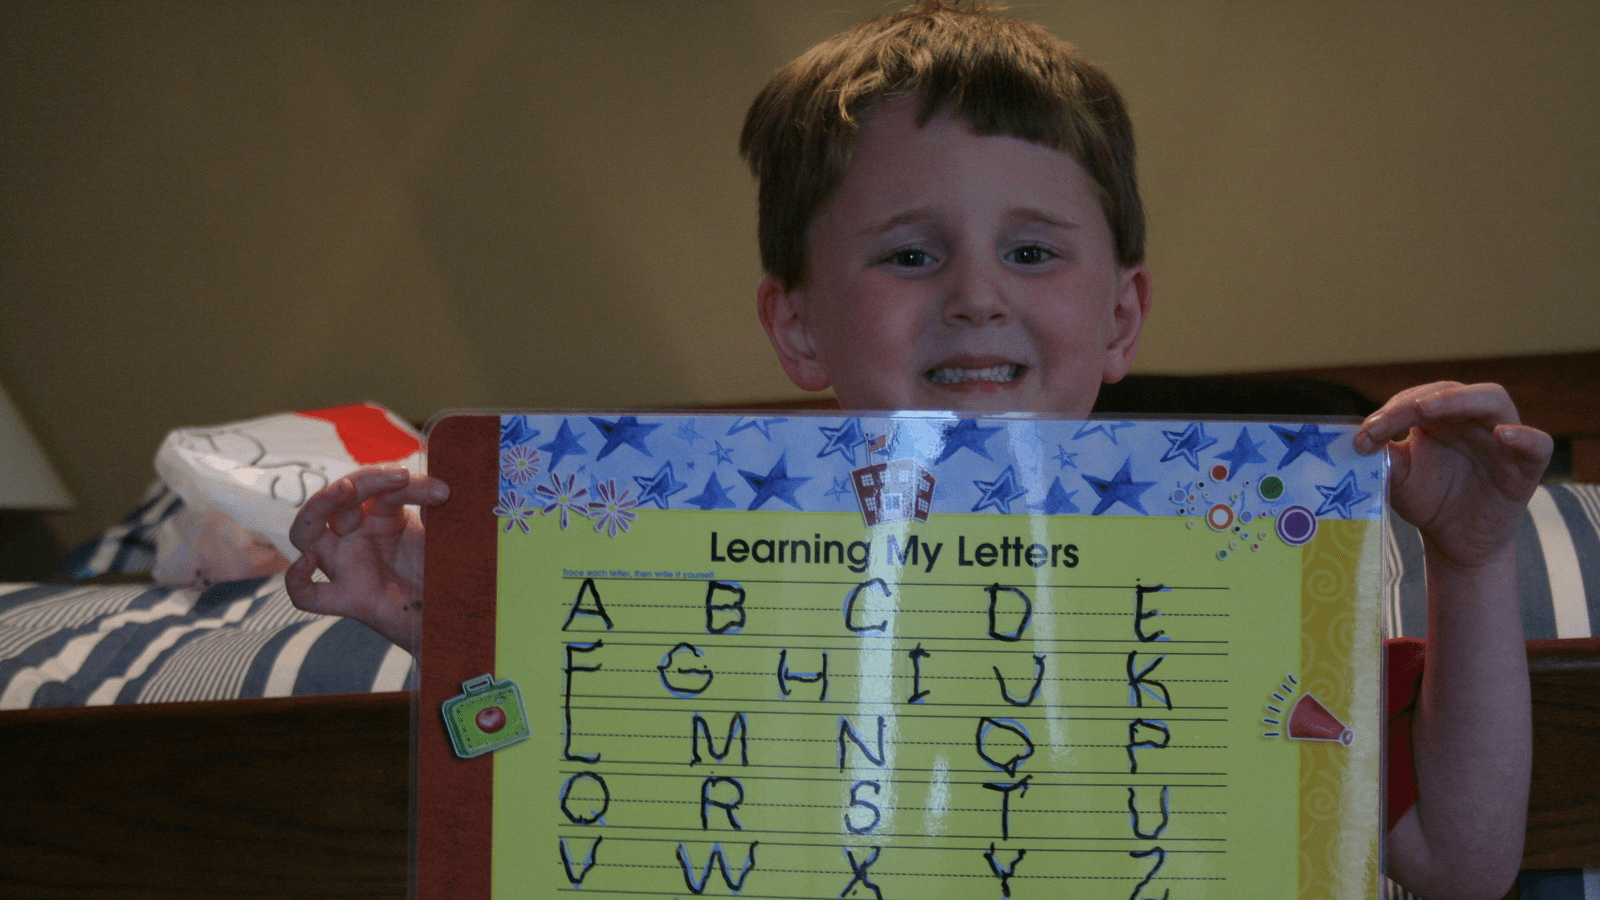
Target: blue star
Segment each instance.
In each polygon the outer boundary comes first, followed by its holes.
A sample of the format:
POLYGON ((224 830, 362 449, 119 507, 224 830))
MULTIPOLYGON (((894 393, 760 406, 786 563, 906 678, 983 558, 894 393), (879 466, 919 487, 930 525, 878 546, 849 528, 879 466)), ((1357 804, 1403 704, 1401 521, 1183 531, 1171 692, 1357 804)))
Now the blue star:
POLYGON ((1358 490, 1355 472, 1351 470, 1334 486, 1315 485, 1324 501, 1314 514, 1319 517, 1336 511, 1342 518, 1350 518, 1352 514, 1351 507, 1368 500, 1372 494, 1358 490))
POLYGON ((686 489, 687 485, 675 480, 672 465, 669 461, 663 465, 654 476, 633 476, 641 491, 637 503, 640 508, 646 503, 655 503, 659 508, 668 509, 667 501, 671 496, 686 489))
POLYGON ((1081 511, 1072 499, 1078 491, 1066 492, 1058 476, 1053 481, 1046 493, 1040 511, 1047 515, 1059 515, 1076 513, 1081 511))
POLYGON ((756 510, 767 501, 775 497, 784 501, 798 510, 802 509, 795 497, 795 491, 803 484, 811 479, 807 476, 790 477, 787 473, 786 453, 781 455, 766 476, 743 470, 738 471, 756 493, 747 510, 756 510))
POLYGON ((720 482, 714 471, 709 478, 704 488, 700 494, 685 501, 686 503, 703 510, 734 508, 736 505, 720 482))
POLYGON ((1180 432, 1162 431, 1163 436, 1169 440, 1169 450, 1160 458, 1163 463, 1181 457, 1198 472, 1199 468, 1198 452, 1218 443, 1217 438, 1206 435, 1202 423, 1192 421, 1180 432))
POLYGON ((1332 464, 1327 451, 1327 446, 1339 437, 1338 433, 1323 433, 1316 424, 1304 424, 1297 433, 1281 426, 1275 425, 1269 426, 1287 448, 1287 452, 1276 468, 1282 470, 1304 453, 1309 453, 1327 463, 1332 464))
POLYGON ((1131 480, 1131 455, 1125 461, 1115 476, 1109 480, 1099 478, 1086 474, 1082 476, 1096 491, 1100 499, 1092 513, 1099 516, 1117 502, 1122 502, 1142 515, 1147 513, 1142 506, 1141 497, 1156 482, 1140 482, 1131 480))
POLYGON ((581 439, 575 435, 571 429, 567 420, 563 418, 556 437, 550 442, 542 445, 538 448, 551 454, 549 469, 553 471, 564 457, 568 455, 587 455, 587 451, 581 444, 581 439))
POLYGON ((754 429, 760 432, 767 440, 771 441, 770 426, 787 421, 784 417, 750 418, 739 417, 725 434, 730 435, 746 430, 754 429))
POLYGON ((1009 514, 1011 501, 1023 497, 1026 492, 1017 482, 1013 467, 1008 466, 997 479, 988 482, 976 480, 972 483, 980 489, 981 494, 978 503, 971 508, 974 513, 986 508, 992 508, 1002 514, 1009 514))
POLYGON ((1134 423, 1130 422, 1117 422, 1093 421, 1084 423, 1074 436, 1074 441, 1095 433, 1101 433, 1108 437, 1114 445, 1118 444, 1116 430, 1133 427, 1134 423))
POLYGON ((704 435, 700 434, 694 427, 694 419, 686 419, 681 421, 678 427, 674 432, 674 436, 694 447, 699 440, 705 439, 704 435))
POLYGON ((1053 457, 1058 463, 1059 468, 1063 469, 1069 466, 1076 468, 1075 459, 1078 454, 1066 451, 1063 445, 1058 444, 1058 451, 1053 457))
POLYGON ((719 441, 714 441, 714 447, 712 454, 716 459, 715 465, 725 464, 733 465, 731 457, 732 450, 721 445, 719 441))
POLYGON ((508 416, 503 422, 501 432, 501 449, 507 449, 530 442, 533 438, 539 435, 539 431, 530 427, 528 416, 508 416))
POLYGON ((1259 452, 1263 444, 1256 442, 1250 438, 1247 428, 1242 427, 1233 448, 1223 453, 1217 454, 1215 458, 1228 462, 1230 475, 1239 472, 1243 466, 1254 463, 1267 462, 1267 458, 1259 452))
POLYGON ((597 461, 603 459, 618 447, 625 444, 633 447, 648 457, 654 456, 645 445, 645 438, 654 430, 659 427, 659 423, 648 424, 638 422, 636 416, 623 416, 613 423, 596 417, 589 417, 589 421, 605 436, 605 444, 595 457, 597 461))
POLYGON ((841 476, 833 478, 833 486, 826 492, 826 496, 831 499, 843 496, 849 496, 853 494, 853 488, 848 477, 841 476))
POLYGON ((983 427, 978 425, 975 420, 963 419, 954 426, 947 426, 944 430, 944 443, 940 454, 935 461, 935 465, 944 462, 962 448, 968 449, 986 460, 993 460, 985 445, 990 436, 1005 429, 999 426, 991 427, 983 427))
POLYGON ((827 440, 821 451, 816 455, 819 459, 831 454, 837 453, 846 459, 850 465, 855 466, 855 448, 866 441, 857 419, 845 419, 843 424, 837 427, 819 426, 819 430, 827 440))

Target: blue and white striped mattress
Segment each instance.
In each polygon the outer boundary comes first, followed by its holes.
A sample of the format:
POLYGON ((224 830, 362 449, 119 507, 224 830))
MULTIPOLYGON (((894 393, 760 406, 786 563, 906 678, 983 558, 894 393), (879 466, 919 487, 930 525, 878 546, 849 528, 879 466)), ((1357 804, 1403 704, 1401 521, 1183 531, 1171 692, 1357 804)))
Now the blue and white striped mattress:
POLYGON ((411 656, 354 620, 304 613, 291 605, 281 576, 223 583, 204 590, 163 588, 149 585, 0 584, 0 709, 140 703, 406 690, 416 678, 411 656))

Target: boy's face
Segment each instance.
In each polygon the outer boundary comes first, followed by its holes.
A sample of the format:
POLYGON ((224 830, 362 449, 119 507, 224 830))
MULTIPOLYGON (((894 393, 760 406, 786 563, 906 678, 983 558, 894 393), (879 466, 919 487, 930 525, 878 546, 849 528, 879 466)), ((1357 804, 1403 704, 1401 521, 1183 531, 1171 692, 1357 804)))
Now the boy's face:
POLYGON ((818 211, 809 228, 808 277, 802 286, 787 290, 769 276, 758 290, 762 320, 792 381, 809 391, 833 386, 843 408, 1089 413, 1101 383, 1119 380, 1128 370, 1149 301, 1149 275, 1143 265, 1123 269, 1115 260, 1113 237, 1090 178, 1072 155, 1012 137, 975 135, 963 119, 943 111, 919 129, 911 100, 899 99, 877 104, 862 121, 854 156, 839 187, 818 211))

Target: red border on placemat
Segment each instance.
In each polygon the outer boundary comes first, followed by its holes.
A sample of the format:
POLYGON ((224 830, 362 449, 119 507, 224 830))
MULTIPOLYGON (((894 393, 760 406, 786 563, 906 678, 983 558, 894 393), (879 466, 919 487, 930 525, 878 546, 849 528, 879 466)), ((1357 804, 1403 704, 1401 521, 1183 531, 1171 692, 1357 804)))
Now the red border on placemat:
POLYGON ((428 438, 429 473, 450 485, 451 495, 445 504, 426 511, 424 605, 416 743, 417 775, 415 897, 487 900, 491 897, 493 774, 492 753, 465 761, 454 756, 441 714, 442 703, 461 693, 463 681, 494 672, 497 557, 497 522, 493 513, 498 489, 499 415, 453 415, 435 423, 428 438))

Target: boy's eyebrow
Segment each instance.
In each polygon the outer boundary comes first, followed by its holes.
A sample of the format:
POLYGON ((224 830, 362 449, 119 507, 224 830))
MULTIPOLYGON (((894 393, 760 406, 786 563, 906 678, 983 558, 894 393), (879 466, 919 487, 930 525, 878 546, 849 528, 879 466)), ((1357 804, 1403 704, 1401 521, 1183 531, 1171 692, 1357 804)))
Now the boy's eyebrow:
POLYGON ((1031 207, 1014 210, 1008 217, 1014 218, 1025 221, 1033 221, 1064 229, 1076 229, 1081 227, 1080 223, 1062 218, 1045 210, 1031 207))
POLYGON ((932 217, 932 210, 924 208, 919 208, 898 213, 879 223, 867 226, 860 231, 860 236, 873 236, 892 230, 897 227, 932 217))
MULTIPOLYGON (((1063 229, 1076 229, 1081 227, 1080 223, 1066 219, 1045 210, 1033 207, 1023 207, 1008 212, 1006 218, 1011 220, 1036 222, 1063 229)), ((933 217, 934 211, 927 208, 918 208, 898 213, 879 223, 868 226, 860 231, 861 236, 873 236, 892 230, 897 227, 933 217)))

